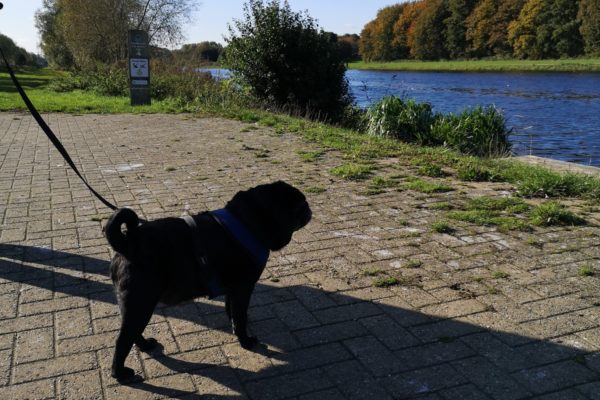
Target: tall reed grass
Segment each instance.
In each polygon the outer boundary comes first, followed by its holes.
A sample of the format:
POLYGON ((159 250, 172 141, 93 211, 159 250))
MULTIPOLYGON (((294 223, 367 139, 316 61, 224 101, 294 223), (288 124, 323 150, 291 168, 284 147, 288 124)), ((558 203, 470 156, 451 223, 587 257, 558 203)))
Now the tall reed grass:
POLYGON ((511 145, 508 139, 510 131, 506 126, 506 122, 502 113, 492 106, 468 109, 459 114, 434 114, 430 105, 426 103, 419 103, 413 100, 404 100, 395 96, 387 96, 367 109, 367 132, 372 135, 380 136, 423 145, 436 146, 446 146, 464 154, 487 157, 504 156, 510 154, 511 145))

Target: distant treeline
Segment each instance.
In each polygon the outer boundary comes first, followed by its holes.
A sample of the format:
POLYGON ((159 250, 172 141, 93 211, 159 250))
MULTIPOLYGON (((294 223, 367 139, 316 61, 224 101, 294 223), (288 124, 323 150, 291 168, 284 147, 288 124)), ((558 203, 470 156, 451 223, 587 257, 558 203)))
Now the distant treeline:
POLYGON ((387 61, 399 59, 437 60, 493 57, 504 58, 509 57, 535 59, 573 57, 585 55, 600 56, 600 0, 418 0, 389 6, 380 10, 375 19, 366 24, 361 34, 359 53, 364 61, 387 61))
MULTIPOLYGON (((40 55, 28 52, 24 49, 16 45, 14 41, 9 37, 0 33, 0 47, 11 65, 26 66, 33 66, 38 67, 47 65, 46 60, 40 55)), ((4 68, 3 63, 0 63, 0 69, 4 68)))

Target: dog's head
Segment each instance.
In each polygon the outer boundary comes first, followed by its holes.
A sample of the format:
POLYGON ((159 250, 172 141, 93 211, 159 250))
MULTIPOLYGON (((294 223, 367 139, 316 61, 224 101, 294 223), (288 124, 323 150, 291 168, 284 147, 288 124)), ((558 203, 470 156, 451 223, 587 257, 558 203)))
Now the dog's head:
POLYGON ((291 240, 293 233, 306 225, 310 221, 312 213, 305 197, 302 192, 289 184, 282 181, 278 181, 273 183, 260 185, 245 191, 238 192, 231 201, 227 203, 226 208, 244 223, 269 250, 279 250, 288 244, 291 240))

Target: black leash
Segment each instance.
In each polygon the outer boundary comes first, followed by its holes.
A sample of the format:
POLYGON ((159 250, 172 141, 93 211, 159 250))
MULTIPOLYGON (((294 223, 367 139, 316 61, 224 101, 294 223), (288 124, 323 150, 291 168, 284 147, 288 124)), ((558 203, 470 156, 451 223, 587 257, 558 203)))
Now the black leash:
POLYGON ((117 209, 117 207, 107 200, 92 188, 91 186, 79 171, 72 160, 70 156, 60 141, 45 122, 28 97, 18 81, 1 48, 0 49, 0 53, 15 86, 30 112, 41 128, 68 164, 79 177, 91 192, 105 205, 113 211, 117 209))

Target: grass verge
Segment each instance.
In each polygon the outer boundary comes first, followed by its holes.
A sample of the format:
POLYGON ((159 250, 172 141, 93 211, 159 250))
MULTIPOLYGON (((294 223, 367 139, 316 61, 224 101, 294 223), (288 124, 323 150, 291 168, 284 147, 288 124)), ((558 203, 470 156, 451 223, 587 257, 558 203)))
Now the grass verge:
POLYGON ((388 62, 354 62, 349 64, 350 69, 370 70, 411 71, 451 71, 474 72, 577 72, 600 72, 600 58, 577 58, 575 59, 543 60, 483 60, 461 61, 423 61, 403 60, 388 62))

